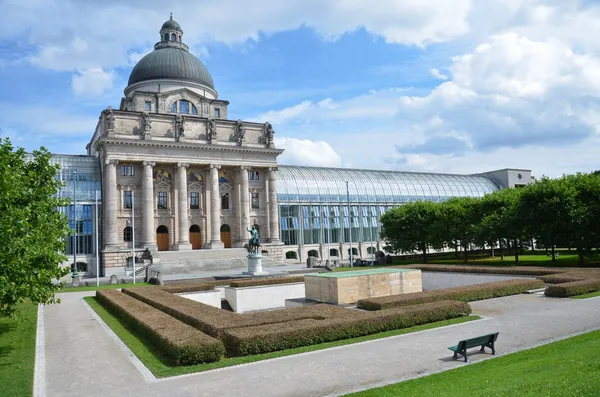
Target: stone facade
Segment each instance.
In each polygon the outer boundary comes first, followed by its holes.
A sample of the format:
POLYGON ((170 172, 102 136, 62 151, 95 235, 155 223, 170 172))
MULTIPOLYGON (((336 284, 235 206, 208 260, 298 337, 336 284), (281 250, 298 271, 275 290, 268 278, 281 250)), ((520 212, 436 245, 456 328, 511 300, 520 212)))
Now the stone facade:
POLYGON ((305 276, 305 298, 321 302, 339 304, 354 304, 360 299, 418 292, 422 291, 421 270, 381 269, 375 270, 362 270, 340 274, 322 274, 305 276))

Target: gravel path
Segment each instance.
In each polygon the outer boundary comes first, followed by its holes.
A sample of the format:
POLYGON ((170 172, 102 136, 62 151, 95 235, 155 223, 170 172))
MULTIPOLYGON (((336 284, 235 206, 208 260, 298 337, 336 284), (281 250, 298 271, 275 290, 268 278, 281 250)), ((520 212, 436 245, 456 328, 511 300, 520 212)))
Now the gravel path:
MULTIPOLYGON (((547 298, 540 294, 514 296, 470 303, 474 313, 485 318, 476 321, 415 333, 205 372, 164 379, 154 380, 144 376, 88 309, 81 298, 95 293, 61 293, 62 304, 44 307, 45 381, 35 385, 45 387, 47 397, 72 396, 138 396, 142 397, 227 396, 321 396, 338 395, 392 383, 466 365, 461 361, 453 361, 451 352, 446 348, 461 339, 493 332, 501 332, 496 345, 499 356, 600 328, 600 298, 581 300, 547 298)), ((471 363, 490 358, 491 354, 479 354, 474 348, 471 363)))

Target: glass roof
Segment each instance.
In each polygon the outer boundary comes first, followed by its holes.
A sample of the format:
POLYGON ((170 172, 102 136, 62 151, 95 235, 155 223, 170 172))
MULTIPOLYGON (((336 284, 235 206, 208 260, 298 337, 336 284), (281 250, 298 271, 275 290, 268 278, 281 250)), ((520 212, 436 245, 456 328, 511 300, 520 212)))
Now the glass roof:
POLYGON ((290 166, 279 165, 277 173, 277 191, 279 203, 326 203, 347 202, 346 180, 348 183, 349 202, 358 203, 402 203, 421 200, 436 201, 444 201, 452 197, 481 197, 485 194, 500 190, 500 186, 486 176, 421 173, 375 170, 290 166))

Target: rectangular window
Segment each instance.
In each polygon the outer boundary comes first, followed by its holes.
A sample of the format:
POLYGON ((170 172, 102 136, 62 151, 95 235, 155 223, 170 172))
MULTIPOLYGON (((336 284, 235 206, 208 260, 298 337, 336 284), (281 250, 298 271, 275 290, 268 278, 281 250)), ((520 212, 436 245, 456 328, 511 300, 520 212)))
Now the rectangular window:
POLYGON ((134 171, 135 167, 131 165, 122 165, 121 170, 121 175, 124 176, 134 176, 134 171))
POLYGON ((127 209, 131 209, 132 207, 132 192, 130 191, 125 191, 124 194, 124 208, 127 209))
POLYGON ((152 107, 152 102, 150 101, 145 101, 144 103, 144 107, 145 111, 151 111, 152 107))
POLYGON ((221 117, 221 113, 220 108, 216 108, 214 109, 215 115, 216 118, 220 118, 221 117))
POLYGON ((249 176, 249 180, 253 180, 258 181, 259 179, 259 172, 257 171, 248 171, 249 176))
POLYGON ((167 209, 167 192, 158 192, 158 197, 157 208, 160 209, 167 209))
POLYGON ((259 193, 253 193, 255 192, 251 193, 251 208, 254 209, 259 209, 259 193))
POLYGON ((221 209, 229 209, 229 195, 228 193, 225 193, 221 194, 221 209))
POLYGON ((190 209, 199 209, 199 193, 197 192, 191 192, 190 195, 190 209))

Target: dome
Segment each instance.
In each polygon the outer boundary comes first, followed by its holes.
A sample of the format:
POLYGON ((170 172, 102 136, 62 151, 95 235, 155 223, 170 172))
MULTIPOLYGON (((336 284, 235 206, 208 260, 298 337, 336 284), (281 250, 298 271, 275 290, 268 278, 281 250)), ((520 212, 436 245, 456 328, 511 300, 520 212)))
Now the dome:
POLYGON ((167 30, 171 30, 182 31, 181 26, 174 20, 171 18, 165 22, 162 26, 161 30, 165 29, 167 30))
MULTIPOLYGON (((214 90, 214 85, 213 80, 205 65, 199 59, 182 48, 166 46, 157 48, 152 52, 143 57, 136 65, 133 69, 129 77, 128 86, 143 81, 161 79, 169 79, 180 80, 200 84, 209 87, 214 90)), ((171 20, 164 23, 175 22, 171 20)))

